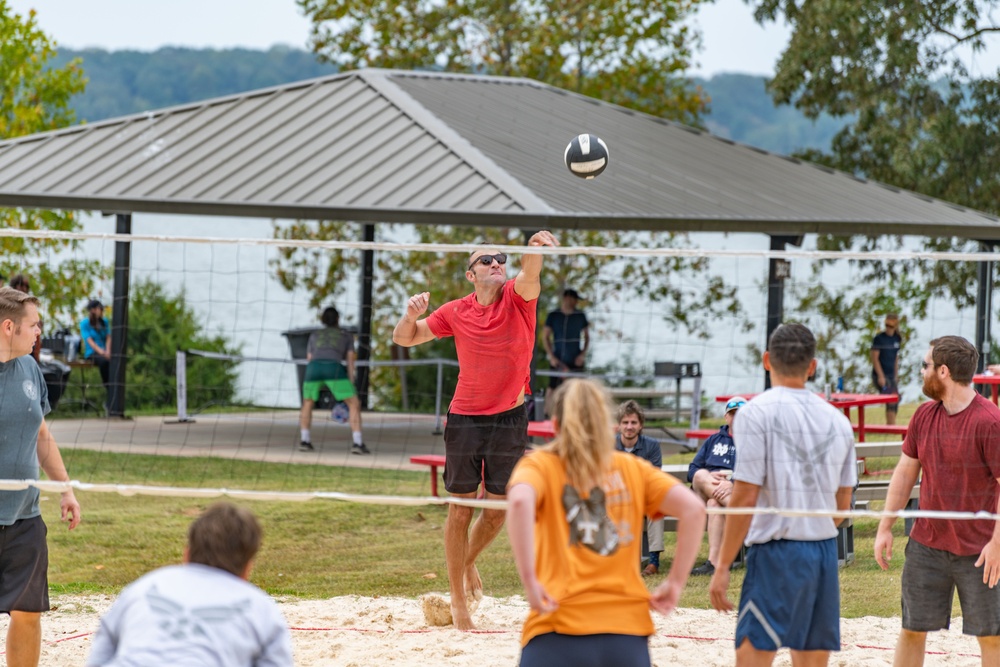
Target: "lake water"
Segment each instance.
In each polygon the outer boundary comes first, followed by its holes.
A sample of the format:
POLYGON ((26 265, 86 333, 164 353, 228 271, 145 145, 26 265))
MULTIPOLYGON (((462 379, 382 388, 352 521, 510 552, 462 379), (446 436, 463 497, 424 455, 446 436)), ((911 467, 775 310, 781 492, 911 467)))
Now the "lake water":
MULTIPOLYGON (((277 253, 273 249, 255 246, 219 244, 133 242, 132 280, 153 279, 174 293, 183 289, 188 304, 196 311, 206 331, 221 334, 241 347, 243 356, 291 359, 284 331, 318 325, 318 313, 308 305, 309 295, 303 291, 288 292, 275 280, 269 262, 277 253)), ((738 296, 754 327, 746 333, 725 319, 713 325, 707 340, 672 330, 648 303, 626 298, 609 304, 589 303, 585 305, 592 322, 592 366, 613 364, 651 372, 654 361, 701 361, 705 395, 762 391, 763 371, 748 361, 750 345, 762 346, 766 321, 765 285, 768 265, 761 258, 713 259, 713 270, 738 287, 738 296)), ((273 233, 271 220, 138 214, 133 217, 132 233, 171 236, 270 239, 273 233)), ((265 406, 298 407, 297 378, 293 364, 249 361, 240 364, 240 398, 265 406)), ((928 320, 913 323, 917 332, 904 353, 904 366, 911 368, 904 390, 906 399, 915 401, 920 392, 912 368, 918 364, 929 340, 943 334, 958 334, 974 339, 974 311, 958 311, 948 303, 937 303, 928 320)), ((767 237, 756 234, 695 234, 691 239, 698 248, 763 250, 768 247, 767 237)), ((359 308, 358 284, 348 285, 344 297, 334 302, 346 323, 357 323, 359 308)), ((822 282, 842 286, 857 279, 845 261, 823 271, 822 282)), ((82 252, 111 266, 114 261, 113 242, 87 241, 82 252)), ((85 216, 84 227, 86 232, 113 233, 114 217, 85 216)), ((792 284, 809 280, 810 263, 804 259, 793 261, 792 284)), ((113 289, 109 281, 94 296, 110 303, 113 289)), ((697 276, 676 276, 677 280, 690 286, 697 276)), ((556 294, 542 294, 554 308, 559 302, 556 294)), ((586 286, 574 286, 586 297, 586 286)), ((399 313, 382 314, 395 320, 399 313)), ((786 294, 786 306, 795 300, 786 294)))

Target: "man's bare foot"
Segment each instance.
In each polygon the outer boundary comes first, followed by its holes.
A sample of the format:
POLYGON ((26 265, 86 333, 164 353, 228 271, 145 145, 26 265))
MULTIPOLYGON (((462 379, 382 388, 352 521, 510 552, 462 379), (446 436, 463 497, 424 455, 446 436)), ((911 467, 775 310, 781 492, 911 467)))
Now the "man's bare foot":
POLYGON ((466 568, 464 579, 464 586, 466 593, 466 597, 479 600, 483 597, 483 583, 475 563, 466 568))
POLYGON ((470 631, 476 629, 463 599, 458 605, 454 600, 451 605, 452 621, 455 628, 460 631, 470 631))

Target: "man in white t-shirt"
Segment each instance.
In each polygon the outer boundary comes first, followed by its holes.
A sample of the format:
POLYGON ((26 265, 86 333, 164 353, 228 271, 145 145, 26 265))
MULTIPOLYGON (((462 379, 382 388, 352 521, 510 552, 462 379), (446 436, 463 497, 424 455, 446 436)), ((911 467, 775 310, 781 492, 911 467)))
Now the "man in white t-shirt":
MULTIPOLYGON (((807 327, 799 324, 782 324, 772 333, 763 359, 765 368, 770 371, 773 388, 750 400, 737 414, 734 435, 739 452, 733 477, 734 486, 728 507, 750 507, 833 512, 847 510, 858 478, 852 426, 843 414, 804 386, 815 370, 815 338, 807 327)), ((709 588, 712 606, 720 611, 733 609, 728 597, 729 567, 744 542, 748 546, 747 571, 740 599, 736 635, 737 664, 770 665, 779 647, 790 647, 795 665, 828 665, 830 651, 840 650, 839 583, 836 538, 840 520, 827 516, 803 517, 763 514, 727 516, 719 560, 709 588)))
POLYGON ((199 665, 225 667, 291 667, 293 663, 289 628, 274 600, 263 591, 247 581, 262 538, 261 527, 251 511, 228 502, 217 502, 190 525, 183 564, 161 568, 145 575, 124 589, 110 610, 102 617, 86 666, 91 667, 123 667, 137 665, 199 665))

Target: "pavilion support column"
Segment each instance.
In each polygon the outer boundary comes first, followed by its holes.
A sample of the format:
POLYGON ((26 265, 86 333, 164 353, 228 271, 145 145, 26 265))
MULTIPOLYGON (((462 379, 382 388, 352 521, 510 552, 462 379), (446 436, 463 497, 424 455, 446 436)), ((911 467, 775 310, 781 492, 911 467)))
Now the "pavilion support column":
MULTIPOLYGON (((108 416, 121 418, 125 416, 126 370, 127 366, 127 345, 131 248, 131 241, 116 241, 111 328, 111 355, 109 371, 110 379, 108 401, 108 416)), ((116 234, 131 234, 132 220, 131 214, 116 214, 116 234)))
MULTIPOLYGON (((373 298, 374 250, 363 250, 362 255, 362 272, 360 302, 360 323, 357 360, 366 362, 371 360, 371 345, 373 298)), ((356 383, 362 410, 367 410, 369 406, 369 388, 370 368, 365 365, 358 365, 356 383)), ((364 242, 375 242, 375 224, 364 224, 362 228, 364 242)))
MULTIPOLYGON (((994 262, 989 261, 978 263, 978 278, 976 308, 976 324, 975 345, 979 355, 977 372, 982 373, 990 361, 991 343, 991 322, 994 262)), ((992 252, 995 248, 995 243, 991 241, 980 241, 980 252, 992 252)), ((980 389, 988 394, 991 389, 983 384, 980 389)))
MULTIPOLYGON (((769 258, 767 314, 767 326, 765 344, 765 350, 772 333, 782 322, 784 315, 783 303, 784 295, 784 280, 790 276, 790 262, 786 260, 777 258, 769 258)), ((775 251, 785 250, 787 245, 801 246, 803 236, 788 236, 770 235, 770 250, 775 251)), ((764 370, 765 389, 771 388, 770 374, 764 370)))

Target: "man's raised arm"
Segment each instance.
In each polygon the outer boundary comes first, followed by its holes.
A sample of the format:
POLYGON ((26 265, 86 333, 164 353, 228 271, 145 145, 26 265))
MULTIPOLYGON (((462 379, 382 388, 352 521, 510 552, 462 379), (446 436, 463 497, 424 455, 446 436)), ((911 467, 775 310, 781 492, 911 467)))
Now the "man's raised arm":
MULTIPOLYGON (((514 291, 526 301, 530 301, 537 298, 540 294, 540 274, 542 267, 543 256, 539 254, 524 253, 521 260, 521 269, 515 280, 514 291)), ((550 231, 540 231, 531 236, 527 243, 528 247, 550 246, 554 247, 560 245, 550 231)))
POLYGON ((393 342, 403 347, 412 347, 429 341, 435 338, 425 320, 417 320, 429 307, 429 293, 425 292, 413 296, 408 300, 406 312, 394 328, 393 335, 393 342))

